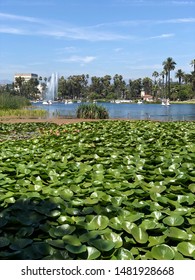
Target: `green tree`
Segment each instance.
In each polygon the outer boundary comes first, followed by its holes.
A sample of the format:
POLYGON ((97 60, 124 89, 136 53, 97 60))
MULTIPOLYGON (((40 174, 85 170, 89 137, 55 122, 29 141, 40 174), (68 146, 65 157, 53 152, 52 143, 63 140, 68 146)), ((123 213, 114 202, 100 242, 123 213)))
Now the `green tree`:
POLYGON ((176 78, 178 78, 179 85, 181 85, 182 79, 184 78, 184 74, 186 74, 180 69, 178 69, 175 75, 176 78))
POLYGON ((195 72, 195 59, 193 59, 190 63, 190 64, 193 68, 193 72, 195 72))
POLYGON ((15 80, 14 84, 15 88, 15 90, 19 93, 17 94, 22 95, 23 91, 22 93, 22 87, 25 81, 25 79, 20 76, 18 77, 16 77, 15 80))
POLYGON ((167 79, 166 80, 168 79, 167 84, 168 82, 167 90, 168 88, 167 94, 169 99, 170 97, 170 87, 171 79, 170 75, 171 71, 175 69, 176 62, 172 59, 174 58, 168 57, 164 62, 163 60, 164 71, 165 69, 167 79))

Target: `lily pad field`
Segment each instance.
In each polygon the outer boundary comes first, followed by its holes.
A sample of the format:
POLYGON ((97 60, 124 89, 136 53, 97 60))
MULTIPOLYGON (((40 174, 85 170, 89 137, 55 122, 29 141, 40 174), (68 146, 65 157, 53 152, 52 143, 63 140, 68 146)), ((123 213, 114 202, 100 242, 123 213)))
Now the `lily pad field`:
POLYGON ((95 122, 83 122, 72 124, 60 125, 49 123, 38 123, 0 124, 0 259, 39 260, 168 260, 195 260, 195 122, 158 122, 142 121, 102 120, 95 122))

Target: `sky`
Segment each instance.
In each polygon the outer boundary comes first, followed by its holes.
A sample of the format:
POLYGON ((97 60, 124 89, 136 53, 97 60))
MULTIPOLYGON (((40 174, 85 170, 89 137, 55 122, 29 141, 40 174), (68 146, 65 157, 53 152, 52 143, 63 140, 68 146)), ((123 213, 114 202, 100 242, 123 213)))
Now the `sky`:
POLYGON ((177 64, 172 76, 173 80, 176 71, 181 68, 186 74, 193 70, 189 63, 195 58, 195 0, 73 0, 0 0, 0 80, 5 79, 13 81, 15 73, 35 73, 43 77, 49 77, 53 71, 66 78, 71 75, 89 74, 89 77, 120 74, 125 79, 134 79, 148 77, 152 78, 152 74, 155 70, 160 73, 163 69, 162 62, 171 56, 177 64))

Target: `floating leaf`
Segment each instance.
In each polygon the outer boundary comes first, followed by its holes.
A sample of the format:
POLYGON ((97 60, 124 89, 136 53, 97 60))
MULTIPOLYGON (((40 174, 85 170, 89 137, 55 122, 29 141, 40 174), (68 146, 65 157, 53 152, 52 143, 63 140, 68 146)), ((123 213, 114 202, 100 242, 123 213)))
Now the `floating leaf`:
POLYGON ((0 248, 8 246, 10 244, 10 240, 8 238, 4 237, 0 237, 0 248))
POLYGON ((102 238, 106 240, 110 240, 111 241, 115 244, 115 248, 118 248, 122 246, 123 245, 123 241, 120 235, 114 232, 112 232, 104 234, 102 238))
POLYGON ((11 243, 10 248, 13 250, 19 250, 24 248, 33 242, 33 240, 31 239, 19 238, 15 238, 13 242, 11 243))
POLYGON ((86 226, 86 229, 90 230, 101 229, 99 230, 106 228, 108 226, 109 222, 109 221, 108 217, 100 215, 96 215, 98 216, 93 217, 90 221, 86 226))
POLYGON ((167 236, 174 239, 187 240, 189 239, 189 237, 186 231, 179 229, 175 227, 171 227, 169 228, 163 233, 167 236))
POLYGON ((62 224, 64 225, 58 226, 54 229, 54 235, 57 236, 61 236, 68 235, 74 232, 76 228, 75 226, 72 226, 68 224, 62 224))
POLYGON ((88 246, 87 247, 87 254, 88 252, 87 260, 93 260, 98 259, 101 254, 101 252, 94 247, 88 246))
POLYGON ((152 257, 157 260, 170 260, 174 259, 175 254, 173 249, 169 246, 165 244, 160 244, 162 245, 157 245, 152 248, 151 251, 152 257))
POLYGON ((80 254, 84 252, 86 252, 87 247, 85 246, 87 245, 75 246, 69 244, 65 246, 66 250, 67 250, 72 253, 76 254, 80 254))
POLYGON ((164 224, 171 226, 179 226, 183 224, 184 220, 184 218, 182 216, 174 214, 173 214, 169 216, 164 218, 163 221, 164 224))
POLYGON ((148 235, 147 233, 143 228, 135 226, 135 227, 132 228, 131 233, 136 241, 139 243, 143 244, 147 242, 148 240, 148 235))
POLYGON ((117 260, 134 260, 133 254, 128 250, 124 248, 119 248, 117 252, 117 260))
POLYGON ((177 247, 178 251, 184 255, 185 256, 187 256, 192 257, 192 255, 195 259, 195 242, 182 242, 178 244, 177 247))
POLYGON ((108 251, 112 250, 115 246, 114 242, 106 240, 100 239, 94 239, 96 240, 92 240, 88 243, 91 245, 97 248, 98 250, 103 251, 108 251))

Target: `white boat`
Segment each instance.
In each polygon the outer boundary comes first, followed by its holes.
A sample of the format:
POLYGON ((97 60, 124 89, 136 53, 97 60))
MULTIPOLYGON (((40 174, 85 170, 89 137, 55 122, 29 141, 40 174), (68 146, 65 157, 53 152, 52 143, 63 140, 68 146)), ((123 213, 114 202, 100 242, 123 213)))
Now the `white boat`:
POLYGON ((64 104, 71 104, 74 103, 70 100, 65 100, 64 104))
POLYGON ((43 101, 42 104, 45 105, 51 105, 52 103, 52 101, 50 100, 46 101, 43 101))
POLYGON ((141 104, 144 103, 140 100, 138 100, 137 104, 141 104))
POLYGON ((161 105, 164 106, 169 106, 170 105, 169 100, 170 99, 165 99, 164 101, 163 99, 161 105))

